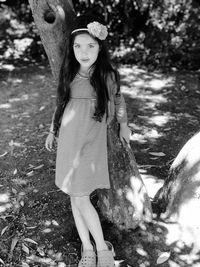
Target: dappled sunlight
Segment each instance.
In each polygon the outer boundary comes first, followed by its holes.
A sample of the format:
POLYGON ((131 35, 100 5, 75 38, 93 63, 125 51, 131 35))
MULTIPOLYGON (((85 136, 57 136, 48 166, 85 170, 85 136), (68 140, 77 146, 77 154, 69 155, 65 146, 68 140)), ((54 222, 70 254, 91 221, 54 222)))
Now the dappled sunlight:
MULTIPOLYGON (((152 117, 152 111, 157 110, 156 104, 164 104, 168 102, 168 97, 166 94, 166 90, 168 93, 168 89, 173 87, 175 83, 175 78, 172 76, 167 76, 161 73, 149 73, 147 70, 139 68, 136 65, 132 67, 125 67, 120 69, 121 78, 122 82, 121 89, 124 94, 131 99, 133 99, 139 103, 139 107, 144 112, 145 109, 149 114, 151 111, 151 116, 147 115, 148 116, 147 123, 151 124, 155 124, 157 126, 162 127, 169 121, 170 117, 170 113, 163 115, 157 114, 152 117)), ((160 136, 155 137, 159 138, 160 136)), ((153 134, 155 135, 155 131, 153 134)))
POLYGON ((5 203, 9 201, 9 195, 5 193, 4 194, 0 194, 0 202, 3 203, 1 202, 5 203))
MULTIPOLYGON (((35 93, 31 94, 24 94, 18 97, 9 98, 8 101, 9 103, 0 104, 0 109, 10 109, 12 108, 12 104, 18 102, 28 101, 29 99, 29 102, 31 98, 35 98, 39 96, 39 94, 38 93, 35 93)), ((18 115, 16 114, 12 115, 15 116, 19 116, 19 113, 18 115)))
POLYGON ((48 233, 53 232, 51 231, 55 229, 54 228, 59 226, 59 224, 56 220, 52 219, 54 220, 47 220, 42 223, 44 225, 45 229, 40 230, 44 233, 48 233))
POLYGON ((164 180, 162 180, 155 176, 148 174, 146 170, 142 169, 139 169, 140 173, 147 190, 147 192, 150 198, 153 199, 158 190, 163 186, 164 182, 164 180))
POLYGON ((129 82, 128 86, 133 88, 131 89, 144 89, 148 88, 156 90, 160 90, 166 88, 171 88, 173 85, 174 87, 175 79, 173 76, 167 77, 161 73, 150 73, 146 70, 136 67, 138 66, 132 66, 134 67, 120 68, 120 74, 126 77, 122 77, 122 81, 127 81, 129 82))
POLYGON ((0 70, 13 71, 15 68, 16 67, 12 64, 4 64, 0 63, 0 70))
POLYGON ((34 77, 37 79, 41 80, 45 80, 46 78, 46 76, 45 75, 41 75, 40 73, 40 75, 38 74, 34 77))
MULTIPOLYGON (((139 117, 146 126, 147 124, 152 127, 153 126, 163 127, 171 120, 175 118, 170 114, 172 113, 166 112, 161 113, 163 114, 159 114, 156 110, 154 113, 153 111, 151 116, 145 115, 138 115, 138 119, 139 117)), ((131 126, 136 129, 137 129, 136 125, 135 125, 132 123, 130 123, 130 127, 131 126)))
POLYGON ((25 101, 29 99, 29 95, 27 94, 22 95, 21 97, 11 98, 8 100, 10 103, 21 101, 25 101))
POLYGON ((130 177, 130 185, 131 185, 130 189, 127 189, 126 193, 126 197, 132 205, 137 207, 137 213, 138 211, 142 213, 143 207, 144 209, 143 203, 139 197, 140 195, 141 189, 142 191, 143 184, 142 184, 140 179, 136 179, 136 178, 137 177, 134 176, 130 177))
POLYGON ((155 95, 151 95, 145 94, 147 95, 143 95, 142 97, 136 97, 138 98, 142 98, 142 100, 149 100, 154 103, 165 103, 167 100, 168 99, 161 94, 159 95, 160 94, 155 95))
POLYGON ((8 109, 12 107, 10 103, 6 103, 4 104, 0 104, 0 109, 8 109))
POLYGON ((156 125, 160 127, 161 127, 165 126, 171 117, 169 112, 164 113, 166 114, 160 115, 153 115, 148 119, 148 123, 156 125))
POLYGON ((20 58, 24 53, 26 49, 30 46, 33 41, 33 38, 24 38, 22 39, 15 39, 13 43, 14 45, 15 54, 17 55, 16 58, 20 58))
MULTIPOLYGON (((172 248, 176 257, 178 260, 178 262, 183 261, 183 266, 187 266, 184 264, 188 264, 196 267, 195 263, 196 261, 196 263, 200 261, 199 248, 195 245, 193 245, 193 241, 196 240, 200 240, 200 235, 195 232, 192 232, 192 229, 185 229, 178 223, 158 221, 157 224, 161 226, 164 226, 167 230, 167 231, 165 235, 165 239, 166 245, 172 248)), ((188 214, 188 217, 190 217, 190 214, 188 214)))
POLYGON ((26 258, 26 263, 32 264, 30 263, 38 264, 42 264, 46 266, 50 266, 63 267, 69 266, 70 265, 66 265, 62 259, 63 257, 62 253, 58 252, 53 252, 55 251, 50 250, 49 257, 41 257, 34 255, 34 254, 27 257, 26 258), (52 259, 53 258, 55 259, 52 259), (61 262, 58 262, 59 261, 61 262))
POLYGON ((0 193, 0 214, 4 213, 5 211, 11 208, 12 204, 10 202, 10 195, 7 191, 7 193, 0 193))
POLYGON ((164 88, 173 86, 174 85, 174 81, 171 77, 169 78, 165 78, 161 77, 161 79, 153 79, 146 84, 146 85, 144 86, 149 87, 153 89, 159 89, 159 90, 164 88))
MULTIPOLYGON (((12 82, 13 85, 17 85, 22 83, 23 81, 23 79, 16 78, 12 78, 11 82, 12 82)), ((9 80, 10 82, 10 79, 9 80)))
POLYGON ((59 223, 57 221, 53 219, 54 220, 47 220, 42 223, 46 226, 59 226, 59 223))
POLYGON ((74 117, 76 113, 75 114, 75 110, 71 110, 71 111, 67 113, 69 114, 64 114, 63 117, 62 124, 65 128, 67 125, 67 124, 71 122, 74 117))
POLYGON ((157 79, 148 77, 149 81, 144 78, 146 77, 143 77, 143 79, 138 78, 138 80, 132 81, 131 80, 131 84, 130 84, 132 88, 137 88, 135 89, 143 88, 141 89, 150 88, 156 90, 160 90, 164 88, 173 86, 173 79, 171 78, 163 78, 161 75, 160 79, 157 79))
POLYGON ((120 73, 123 75, 135 75, 144 74, 148 72, 144 69, 137 67, 139 66, 133 65, 135 66, 131 66, 131 68, 129 67, 121 67, 120 69, 120 73))
POLYGON ((133 133, 135 134, 131 135, 130 140, 132 141, 136 141, 143 144, 143 143, 147 143, 150 139, 153 143, 157 139, 163 136, 163 133, 160 132, 160 133, 155 129, 144 127, 141 129, 141 133, 133 133))

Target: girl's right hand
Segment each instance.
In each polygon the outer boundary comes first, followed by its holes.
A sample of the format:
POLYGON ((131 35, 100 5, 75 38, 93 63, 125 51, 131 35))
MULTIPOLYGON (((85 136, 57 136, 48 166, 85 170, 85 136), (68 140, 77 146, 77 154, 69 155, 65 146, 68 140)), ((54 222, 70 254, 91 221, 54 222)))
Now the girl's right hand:
POLYGON ((48 151, 52 151, 53 145, 53 144, 55 137, 53 133, 49 132, 48 136, 47 137, 45 142, 45 146, 48 151))

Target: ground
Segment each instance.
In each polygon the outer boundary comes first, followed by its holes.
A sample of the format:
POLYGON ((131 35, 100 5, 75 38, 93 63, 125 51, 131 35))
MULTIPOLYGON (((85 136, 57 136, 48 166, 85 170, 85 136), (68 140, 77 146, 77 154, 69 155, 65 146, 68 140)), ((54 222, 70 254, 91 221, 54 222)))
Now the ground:
MULTIPOLYGON (((72 265, 76 266, 80 256, 80 241, 73 220, 68 197, 56 188, 54 184, 55 164, 55 151, 50 153, 44 147, 45 139, 47 135, 55 103, 56 89, 48 64, 31 63, 33 64, 13 66, 8 64, 3 66, 0 72, 0 121, 1 128, 0 135, 0 208, 0 265, 12 267, 23 266, 57 266, 62 267, 72 265)), ((199 72, 178 72, 174 69, 169 73, 163 73, 159 71, 149 72, 143 68, 135 66, 121 66, 122 89, 126 100, 130 125, 133 129, 134 134, 131 138, 131 146, 149 194, 152 198, 167 176, 170 165, 183 145, 200 127, 199 72)), ((121 231, 101 217, 105 238, 113 243, 116 254, 116 265, 124 265, 145 267, 150 266, 156 266, 159 255, 165 256, 164 252, 170 252, 170 258, 160 266, 178 267, 199 266, 197 261, 189 261, 187 255, 191 248, 185 250, 166 244, 167 229, 163 223, 154 219, 153 222, 135 230, 121 231)), ((96 195, 94 194, 92 200, 96 206, 96 195)))

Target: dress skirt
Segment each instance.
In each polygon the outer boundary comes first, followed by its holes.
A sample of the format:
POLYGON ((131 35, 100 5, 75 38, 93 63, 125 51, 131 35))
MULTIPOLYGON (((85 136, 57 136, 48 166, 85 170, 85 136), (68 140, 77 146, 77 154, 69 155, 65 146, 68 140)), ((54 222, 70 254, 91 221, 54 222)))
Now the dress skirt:
POLYGON ((88 79, 84 79, 77 76, 71 85, 71 92, 72 96, 66 107, 63 115, 58 139, 58 143, 56 163, 56 178, 55 183, 62 191, 72 196, 89 196, 95 189, 106 188, 110 188, 110 184, 108 171, 107 152, 107 126, 105 116, 101 122, 97 122, 92 118, 94 111, 96 101, 93 90, 88 79))

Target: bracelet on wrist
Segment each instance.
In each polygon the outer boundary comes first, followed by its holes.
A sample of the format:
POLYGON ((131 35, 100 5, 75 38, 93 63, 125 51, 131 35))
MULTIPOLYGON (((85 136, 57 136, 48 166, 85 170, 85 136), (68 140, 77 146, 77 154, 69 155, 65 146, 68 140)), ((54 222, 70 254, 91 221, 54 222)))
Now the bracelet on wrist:
POLYGON ((48 131, 52 134, 55 135, 54 131, 48 131))

